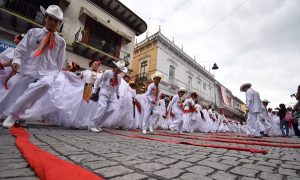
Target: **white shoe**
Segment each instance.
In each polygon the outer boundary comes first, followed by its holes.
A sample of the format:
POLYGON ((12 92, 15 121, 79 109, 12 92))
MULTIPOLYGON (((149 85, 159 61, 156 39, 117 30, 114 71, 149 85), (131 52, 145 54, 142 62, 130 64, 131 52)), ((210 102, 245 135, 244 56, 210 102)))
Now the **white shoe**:
POLYGON ((154 132, 153 127, 153 125, 151 123, 149 126, 149 130, 152 134, 154 132))
POLYGON ((5 120, 2 125, 4 128, 11 128, 15 123, 17 119, 15 118, 11 115, 9 115, 5 120))
POLYGON ((103 131, 100 127, 96 128, 100 131, 98 132, 102 132, 103 131))
POLYGON ((99 133, 100 131, 95 127, 90 127, 88 130, 92 132, 99 133))
POLYGON ((142 130, 142 134, 147 134, 147 131, 146 130, 142 130))

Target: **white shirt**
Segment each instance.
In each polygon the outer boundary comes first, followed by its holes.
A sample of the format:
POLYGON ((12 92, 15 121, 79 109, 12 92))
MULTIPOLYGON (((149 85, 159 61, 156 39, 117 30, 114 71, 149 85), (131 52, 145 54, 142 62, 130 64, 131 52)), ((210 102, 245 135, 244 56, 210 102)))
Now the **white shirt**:
POLYGON ((115 94, 119 95, 119 87, 121 83, 121 76, 119 73, 117 76, 118 84, 116 86, 112 86, 111 83, 111 81, 114 77, 114 72, 111 70, 107 70, 102 74, 100 78, 97 78, 95 84, 94 83, 93 93, 96 93, 97 90, 100 86, 100 91, 101 93, 110 94, 117 93, 115 94))
POLYGON ((185 100, 183 104, 184 110, 191 110, 189 109, 195 105, 195 104, 193 99, 191 98, 189 98, 185 100))
POLYGON ((180 102, 181 104, 180 100, 181 102, 181 97, 180 99, 179 95, 175 95, 172 99, 167 108, 167 112, 173 111, 171 112, 174 113, 182 113, 182 111, 179 105, 180 102))
POLYGON ((261 100, 258 92, 257 92, 251 88, 249 88, 246 92, 246 101, 247 107, 249 111, 249 113, 258 113, 262 112, 262 109, 261 100))
POLYGON ((96 79, 101 77, 102 73, 96 72, 89 70, 85 70, 80 73, 84 76, 83 77, 82 81, 86 83, 90 83, 95 84, 93 83, 97 80, 96 79))
POLYGON ((35 58, 34 54, 36 50, 42 41, 44 35, 48 33, 48 30, 45 28, 32 28, 27 33, 17 46, 15 52, 15 56, 13 62, 20 65, 20 74, 29 75, 29 76, 38 77, 41 75, 56 75, 64 67, 65 61, 65 56, 66 44, 65 40, 61 37, 55 32, 55 46, 50 50, 48 46, 45 50, 40 56, 36 57, 35 58))
POLYGON ((155 83, 152 83, 148 86, 147 91, 145 94, 145 95, 150 102, 153 101, 157 100, 156 101, 156 103, 158 102, 159 98, 159 91, 156 98, 155 91, 155 90, 157 86, 160 92, 160 90, 159 83, 156 87, 155 83))
POLYGON ((0 63, 8 62, 10 61, 11 63, 14 57, 14 52, 15 48, 13 48, 9 47, 0 54, 0 63))

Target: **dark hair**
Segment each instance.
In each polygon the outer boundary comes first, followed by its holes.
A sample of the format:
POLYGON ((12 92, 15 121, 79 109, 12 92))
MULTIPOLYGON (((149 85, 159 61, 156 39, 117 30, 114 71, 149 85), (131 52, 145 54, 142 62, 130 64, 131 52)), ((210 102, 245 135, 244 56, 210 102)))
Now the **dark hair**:
POLYGON ((279 104, 279 108, 282 109, 286 110, 286 108, 285 104, 279 104))
POLYGON ((73 62, 72 63, 70 66, 69 71, 74 72, 75 72, 80 69, 80 66, 77 64, 73 62))
POLYGON ((97 62, 101 64, 101 61, 99 60, 94 59, 90 61, 89 66, 90 68, 94 62, 97 62))
POLYGON ((16 35, 15 38, 17 38, 20 42, 22 40, 25 35, 26 34, 18 34, 20 35, 16 35))

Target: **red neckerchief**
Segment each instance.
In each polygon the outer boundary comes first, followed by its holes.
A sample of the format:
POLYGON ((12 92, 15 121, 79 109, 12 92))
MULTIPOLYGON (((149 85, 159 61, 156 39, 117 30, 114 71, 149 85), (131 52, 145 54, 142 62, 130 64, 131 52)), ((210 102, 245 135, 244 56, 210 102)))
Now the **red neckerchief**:
POLYGON ((111 85, 114 87, 118 85, 118 74, 114 73, 114 76, 111 80, 111 85))
POLYGON ((155 98, 155 102, 157 102, 159 93, 159 90, 158 85, 155 85, 156 87, 154 91, 155 98))
POLYGON ((47 32, 44 36, 37 50, 35 51, 34 56, 39 56, 44 53, 44 52, 49 45, 49 49, 53 49, 53 47, 54 47, 56 43, 55 42, 55 36, 54 32, 47 32))

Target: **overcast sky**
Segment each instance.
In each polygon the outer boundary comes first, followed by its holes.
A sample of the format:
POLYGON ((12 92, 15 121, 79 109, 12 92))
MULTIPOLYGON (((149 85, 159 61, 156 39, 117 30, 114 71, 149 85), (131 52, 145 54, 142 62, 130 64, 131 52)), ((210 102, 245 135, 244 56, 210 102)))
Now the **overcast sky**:
MULTIPOLYGON (((160 24, 162 33, 170 39, 174 36, 176 45, 180 47, 183 45, 184 50, 192 57, 196 56, 196 60, 202 65, 208 67, 214 64, 206 61, 215 61, 220 68, 215 73, 216 79, 232 91, 234 95, 245 101, 245 94, 239 91, 240 85, 246 82, 252 83, 252 88, 260 92, 261 99, 267 99, 271 102, 270 107, 276 107, 280 103, 284 103, 288 105, 294 104, 295 100, 290 97, 291 93, 295 93, 300 82, 300 0, 191 0, 120 0, 143 19, 147 22, 149 35, 157 32, 160 24)), ((139 41, 145 38, 145 33, 138 37, 139 41)))

